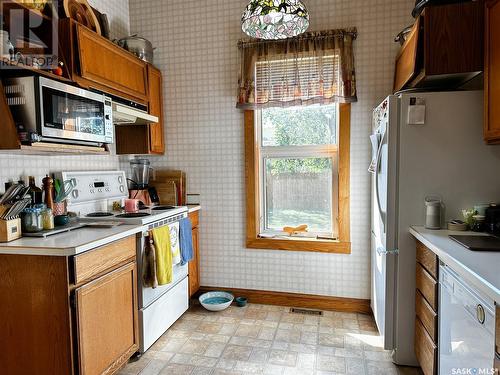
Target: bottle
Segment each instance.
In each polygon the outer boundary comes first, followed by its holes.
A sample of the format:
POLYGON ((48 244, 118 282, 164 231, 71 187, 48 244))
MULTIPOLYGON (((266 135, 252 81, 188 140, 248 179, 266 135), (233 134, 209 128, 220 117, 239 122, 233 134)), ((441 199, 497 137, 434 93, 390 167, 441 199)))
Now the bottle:
POLYGON ((30 188, 29 193, 31 197, 33 205, 42 203, 42 190, 38 187, 35 184, 35 177, 33 176, 29 176, 29 186, 30 188))
POLYGON ((43 189, 45 193, 45 197, 44 202, 46 206, 52 210, 54 207, 54 190, 53 179, 47 175, 46 176, 42 181, 43 185, 43 189))

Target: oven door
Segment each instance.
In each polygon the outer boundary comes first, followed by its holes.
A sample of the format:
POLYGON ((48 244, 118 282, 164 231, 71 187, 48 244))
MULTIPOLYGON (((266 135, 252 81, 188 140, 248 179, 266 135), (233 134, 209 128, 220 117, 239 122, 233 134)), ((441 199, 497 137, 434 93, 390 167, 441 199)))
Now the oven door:
POLYGON ((43 137, 98 143, 106 143, 107 137, 110 131, 106 125, 105 100, 103 95, 88 91, 59 82, 40 77, 39 82, 40 114, 40 127, 39 131, 43 137))
MULTIPOLYGON (((147 231, 141 235, 138 241, 138 253, 137 260, 138 258, 139 280, 138 286, 139 300, 139 309, 147 308, 149 306, 174 287, 188 276, 188 264, 181 265, 179 258, 173 257, 173 276, 172 281, 170 284, 159 286, 156 288, 147 287, 143 285, 142 277, 142 273, 144 258, 143 256, 145 244, 145 238, 147 231)), ((179 236, 179 222, 176 222, 168 224, 170 230, 171 244, 174 253, 180 253, 179 236)))

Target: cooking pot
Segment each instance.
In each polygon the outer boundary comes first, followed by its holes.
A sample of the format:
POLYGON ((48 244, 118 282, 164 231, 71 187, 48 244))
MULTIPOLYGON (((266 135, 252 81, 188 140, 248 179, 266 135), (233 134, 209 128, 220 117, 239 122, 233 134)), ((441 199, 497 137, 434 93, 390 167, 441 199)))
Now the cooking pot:
POLYGON ((118 45, 123 48, 134 54, 141 59, 152 64, 153 62, 153 52, 155 49, 150 41, 144 38, 140 37, 135 34, 121 39, 117 41, 118 45))

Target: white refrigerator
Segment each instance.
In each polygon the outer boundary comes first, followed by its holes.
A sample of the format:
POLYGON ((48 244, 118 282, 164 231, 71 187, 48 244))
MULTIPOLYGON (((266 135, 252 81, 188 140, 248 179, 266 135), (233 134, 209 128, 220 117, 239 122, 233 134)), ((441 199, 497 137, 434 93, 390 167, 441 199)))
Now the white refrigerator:
POLYGON ((416 92, 390 96, 374 110, 372 142, 373 159, 369 169, 372 174, 371 290, 371 305, 379 331, 383 338, 385 349, 392 350, 394 363, 405 365, 417 365, 414 353, 415 291, 415 241, 407 229, 412 225, 425 225, 425 200, 427 196, 440 197, 444 203, 443 224, 452 219, 461 218, 461 209, 470 208, 479 203, 500 202, 500 146, 486 146, 483 140, 483 91, 455 91, 451 92, 416 92))

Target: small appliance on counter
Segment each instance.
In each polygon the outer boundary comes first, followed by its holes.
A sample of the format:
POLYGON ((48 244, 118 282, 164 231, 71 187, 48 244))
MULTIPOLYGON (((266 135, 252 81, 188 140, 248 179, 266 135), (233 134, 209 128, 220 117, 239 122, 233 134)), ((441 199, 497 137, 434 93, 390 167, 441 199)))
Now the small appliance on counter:
POLYGON ((495 204, 491 204, 485 211, 485 228, 488 233, 498 236, 500 236, 500 205, 495 204))
POLYGON ((150 206, 159 204, 159 198, 156 189, 149 185, 152 170, 149 159, 134 159, 130 161, 131 173, 131 178, 129 179, 129 198, 139 200, 144 206, 150 206))

